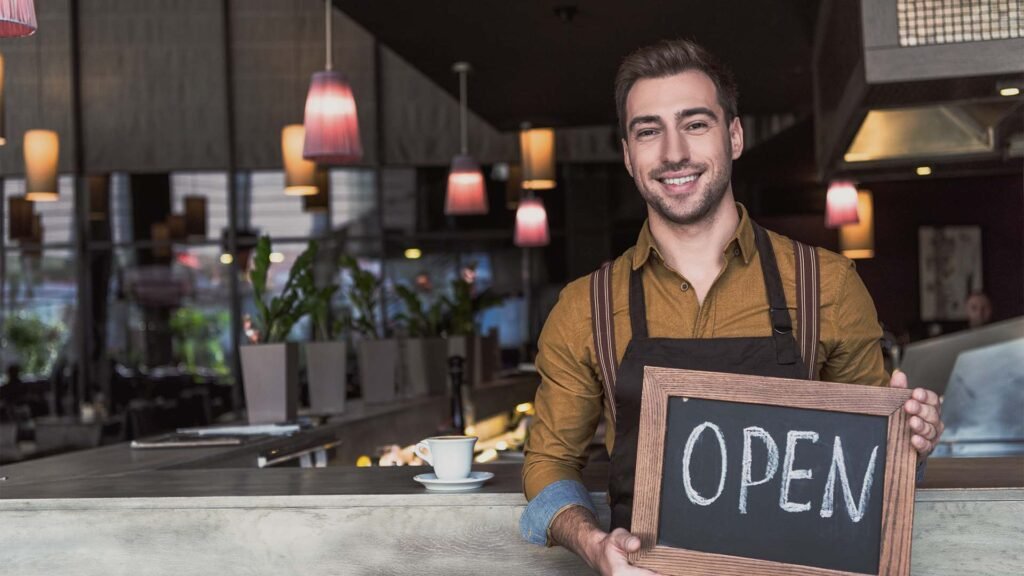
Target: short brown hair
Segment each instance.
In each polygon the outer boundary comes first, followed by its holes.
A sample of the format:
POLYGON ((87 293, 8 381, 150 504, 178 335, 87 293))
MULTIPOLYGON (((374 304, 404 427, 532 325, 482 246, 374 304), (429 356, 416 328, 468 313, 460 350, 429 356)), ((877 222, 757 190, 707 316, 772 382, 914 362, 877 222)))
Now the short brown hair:
POLYGON ((648 78, 660 78, 674 75, 690 70, 697 70, 707 75, 716 86, 719 103, 725 112, 727 122, 738 115, 738 90, 732 74, 715 56, 697 43, 684 39, 664 40, 656 44, 640 48, 625 58, 619 68, 615 79, 615 99, 621 134, 626 137, 626 102, 629 92, 638 80, 648 78))

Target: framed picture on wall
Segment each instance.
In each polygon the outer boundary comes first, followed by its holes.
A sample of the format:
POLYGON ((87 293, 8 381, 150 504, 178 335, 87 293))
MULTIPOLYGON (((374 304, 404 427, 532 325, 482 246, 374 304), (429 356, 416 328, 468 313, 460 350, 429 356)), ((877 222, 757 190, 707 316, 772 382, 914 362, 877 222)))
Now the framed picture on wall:
POLYGON ((970 293, 983 290, 981 229, 977 226, 948 226, 944 227, 919 227, 919 266, 921 318, 925 321, 957 321, 966 319, 965 302, 970 293))

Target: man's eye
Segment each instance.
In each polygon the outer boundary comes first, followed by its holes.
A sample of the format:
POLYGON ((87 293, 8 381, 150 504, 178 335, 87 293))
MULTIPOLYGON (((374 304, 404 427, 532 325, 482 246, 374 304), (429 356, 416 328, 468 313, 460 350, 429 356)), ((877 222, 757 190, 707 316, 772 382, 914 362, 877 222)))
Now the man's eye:
POLYGON ((649 137, 654 135, 658 132, 653 129, 642 129, 637 132, 636 135, 637 138, 642 138, 649 137))
POLYGON ((708 124, 704 122, 701 121, 692 123, 687 128, 692 131, 699 131, 708 129, 708 124))

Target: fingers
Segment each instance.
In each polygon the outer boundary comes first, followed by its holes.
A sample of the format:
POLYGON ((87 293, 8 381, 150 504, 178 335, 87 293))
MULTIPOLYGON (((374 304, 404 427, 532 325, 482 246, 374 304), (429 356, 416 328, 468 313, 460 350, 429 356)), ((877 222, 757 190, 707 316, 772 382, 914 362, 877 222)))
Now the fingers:
POLYGON ((639 551, 641 544, 639 537, 634 536, 624 529, 620 528, 616 528, 609 536, 612 544, 625 552, 629 553, 639 551))
POLYGON ((937 436, 937 427, 917 416, 914 416, 909 419, 909 426, 914 433, 930 441, 935 440, 937 436))
POLYGON ((924 403, 935 406, 940 405, 940 401, 938 396, 935 392, 925 388, 915 388, 912 393, 912 398, 924 403))
POLYGON ((897 369, 893 371, 890 381, 890 387, 899 388, 908 388, 908 380, 905 373, 897 369))

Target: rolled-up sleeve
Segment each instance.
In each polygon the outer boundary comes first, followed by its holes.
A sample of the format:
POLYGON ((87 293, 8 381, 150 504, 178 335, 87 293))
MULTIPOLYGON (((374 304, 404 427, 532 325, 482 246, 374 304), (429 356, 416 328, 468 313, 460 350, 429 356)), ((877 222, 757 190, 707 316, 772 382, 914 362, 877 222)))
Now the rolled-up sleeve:
MULTIPOLYGON (((587 462, 587 448, 593 438, 603 410, 603 390, 590 358, 591 339, 588 285, 585 278, 572 283, 563 290, 541 333, 536 364, 541 380, 535 399, 535 415, 526 440, 523 472, 524 492, 531 502, 549 486, 563 480, 580 485, 571 492, 587 494, 582 485, 580 472, 587 462)), ((550 520, 565 506, 553 504, 546 500, 537 506, 551 513, 538 516, 550 520)))
POLYGON ((528 542, 539 545, 545 545, 552 544, 549 531, 551 523, 558 514, 573 506, 581 506, 589 510, 596 516, 596 511, 589 494, 583 484, 573 480, 559 480, 547 486, 530 501, 520 520, 520 529, 522 537, 528 542))

